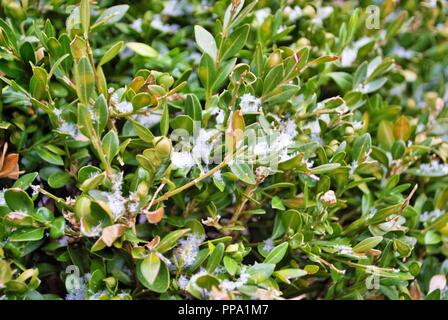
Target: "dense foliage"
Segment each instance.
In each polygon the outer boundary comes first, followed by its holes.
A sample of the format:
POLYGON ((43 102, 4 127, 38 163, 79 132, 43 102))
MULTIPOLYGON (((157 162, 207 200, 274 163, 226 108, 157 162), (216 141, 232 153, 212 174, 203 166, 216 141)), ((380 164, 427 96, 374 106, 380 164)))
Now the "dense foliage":
POLYGON ((447 299, 448 261, 448 59, 448 7, 446 1, 382 1, 222 0, 218 1, 178 0, 133 1, 129 5, 118 1, 58 0, 34 1, 1 0, 0 28, 0 186, 0 298, 8 299, 447 299))

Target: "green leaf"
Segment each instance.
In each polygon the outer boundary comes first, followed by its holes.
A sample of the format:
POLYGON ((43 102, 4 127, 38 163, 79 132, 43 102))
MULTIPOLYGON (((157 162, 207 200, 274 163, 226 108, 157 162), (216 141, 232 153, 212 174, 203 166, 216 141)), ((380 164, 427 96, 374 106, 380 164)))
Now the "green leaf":
POLYGON ((288 280, 292 279, 295 279, 301 277, 302 277, 308 274, 305 270, 299 269, 281 269, 283 270, 275 271, 273 274, 275 277, 284 282, 288 284, 292 283, 288 280))
POLYGON ((35 220, 42 223, 50 222, 54 220, 54 213, 47 208, 45 207, 40 207, 33 213, 31 215, 33 218, 35 220))
POLYGON ((363 93, 368 94, 376 91, 383 87, 386 82, 387 82, 387 78, 386 77, 382 77, 369 82, 366 84, 365 85, 362 90, 363 93))
POLYGON ((151 131, 147 128, 146 128, 131 118, 128 119, 131 121, 134 128, 139 138, 146 142, 150 143, 153 142, 154 138, 154 136, 151 131))
POLYGON ((350 89, 352 86, 352 81, 353 81, 352 77, 349 73, 343 72, 331 72, 327 74, 327 75, 334 80, 341 90, 345 90, 343 91, 350 89))
POLYGON ((425 234, 424 239, 424 243, 427 245, 433 245, 438 244, 441 240, 441 235, 438 233, 432 230, 430 230, 425 234))
POLYGON ((209 274, 204 274, 192 280, 190 280, 187 286, 187 291, 194 297, 198 299, 204 298, 203 297, 202 292, 204 292, 204 290, 210 290, 214 287, 218 287, 219 285, 219 281, 216 277, 209 274))
POLYGON ((205 261, 207 258, 209 254, 209 250, 208 248, 204 248, 199 251, 194 262, 191 266, 188 267, 187 271, 189 272, 193 272, 199 268, 205 261))
POLYGON ((310 169, 310 172, 313 174, 321 174, 333 171, 341 166, 339 163, 327 163, 329 164, 324 164, 310 169))
POLYGON ((1 259, 0 260, 0 286, 2 287, 8 282, 12 279, 12 270, 8 261, 1 259))
POLYGON ((282 103, 286 101, 292 97, 297 93, 300 88, 297 85, 293 84, 281 84, 278 86, 269 93, 264 96, 263 98, 263 102, 267 103, 276 104, 282 103))
POLYGON ((96 121, 94 124, 97 133, 99 136, 105 127, 106 127, 108 119, 109 119, 109 115, 107 103, 104 95, 102 93, 96 100, 94 105, 93 107, 93 111, 96 116, 96 121))
POLYGON ((266 258, 263 263, 272 264, 278 264, 284 257, 287 251, 288 247, 288 242, 284 242, 277 246, 269 252, 268 256, 266 258))
POLYGON ((354 74, 353 79, 353 88, 357 88, 365 78, 367 74, 368 61, 365 61, 359 65, 354 74))
POLYGON ((335 55, 327 55, 316 58, 308 63, 310 65, 318 65, 324 63, 331 62, 337 60, 339 57, 335 55))
POLYGON ((36 229, 22 229, 14 232, 9 238, 9 240, 14 242, 33 241, 37 241, 42 239, 44 235, 44 228, 38 228, 36 229))
POLYGON ((218 243, 209 257, 207 263, 206 268, 207 272, 212 273, 218 266, 223 258, 224 252, 225 247, 223 243, 218 243))
POLYGON ((400 159, 404 154, 406 150, 406 146, 403 140, 396 140, 392 146, 391 151, 393 159, 400 159))
POLYGON ((319 270, 319 266, 317 265, 307 265, 304 267, 304 271, 308 274, 314 274, 318 272, 319 270))
POLYGON ((97 89, 99 94, 107 95, 107 83, 104 72, 103 71, 102 66, 97 66, 96 71, 97 89))
POLYGON ((348 25, 348 29, 347 34, 348 34, 346 42, 349 43, 352 39, 356 31, 357 26, 359 18, 360 10, 361 12, 360 8, 356 8, 352 14, 349 21, 348 25))
POLYGON ((160 123, 160 129, 161 135, 166 136, 167 136, 169 129, 169 119, 170 121, 169 107, 167 103, 165 101, 163 104, 163 108, 162 117, 160 123))
POLYGON ((36 109, 40 109, 48 114, 53 114, 53 109, 50 105, 46 104, 45 104, 34 98, 30 98, 30 100, 33 105, 36 109))
POLYGON ((263 54, 263 50, 261 45, 259 42, 256 46, 255 51, 251 65, 253 66, 255 75, 259 77, 264 74, 265 61, 266 59, 263 54))
POLYGON ((285 210, 285 206, 283 205, 282 201, 278 196, 274 196, 271 200, 271 207, 274 209, 285 210))
POLYGON ((188 94, 186 95, 185 104, 185 114, 195 121, 202 121, 202 109, 201 104, 198 98, 195 94, 188 94))
POLYGON ((245 210, 241 212, 242 214, 255 215, 259 215, 266 214, 266 211, 263 209, 252 209, 250 210, 245 210))
POLYGON ((28 194, 20 189, 16 188, 12 188, 5 191, 4 196, 6 203, 11 210, 14 211, 18 211, 30 213, 34 210, 34 205, 31 199, 28 194))
POLYGON ((253 1, 249 3, 241 10, 241 9, 243 6, 245 1, 242 0, 237 8, 236 12, 240 11, 238 15, 236 15, 236 17, 231 23, 229 27, 229 28, 233 26, 237 25, 247 16, 258 3, 258 1, 253 1))
POLYGON ((292 209, 285 211, 281 216, 281 219, 286 230, 290 229, 295 230, 300 226, 301 222, 301 215, 299 211, 292 209))
POLYGON ((92 118, 90 111, 86 105, 82 104, 78 104, 78 118, 78 126, 81 132, 86 136, 92 138, 95 136, 95 129, 93 125, 92 118))
POLYGON ((53 153, 42 147, 37 147, 34 149, 39 157, 43 160, 49 163, 56 165, 63 166, 64 164, 63 160, 61 156, 53 153))
POLYGON ((89 280, 89 289, 95 292, 101 289, 102 284, 104 283, 103 281, 105 276, 103 271, 101 269, 97 269, 91 273, 91 276, 89 280))
POLYGON ((408 257, 412 252, 413 247, 407 243, 398 239, 394 239, 393 242, 393 246, 395 251, 399 253, 401 257, 408 257))
POLYGON ((220 89, 223 84, 228 80, 228 78, 234 67, 236 62, 236 58, 235 58, 222 64, 214 82, 211 89, 213 93, 220 89))
POLYGON ((375 59, 369 64, 368 69, 368 74, 370 74, 367 79, 367 81, 371 81, 377 77, 386 73, 393 68, 394 60, 390 58, 386 58, 382 60, 381 61, 381 57, 378 57, 378 60, 375 59), (379 64, 375 64, 376 61, 379 61, 379 64))
POLYGON ((357 245, 353 247, 353 251, 356 252, 366 252, 376 247, 383 239, 383 237, 381 236, 377 236, 373 237, 367 238, 358 243, 357 245))
POLYGON ((366 155, 367 154, 369 154, 371 149, 372 145, 371 137, 369 133, 366 133, 362 135, 357 137, 356 138, 353 144, 352 154, 352 158, 356 161, 362 161, 366 155))
POLYGON ((61 188, 67 185, 71 182, 72 178, 71 177, 68 173, 64 172, 55 172, 55 173, 51 175, 48 179, 48 183, 50 186, 51 187, 55 189, 61 188))
POLYGON ((51 222, 50 231, 50 238, 55 239, 61 238, 64 234, 66 224, 65 220, 66 219, 62 216, 55 219, 51 222))
POLYGON ((33 76, 31 77, 30 84, 30 93, 35 99, 40 100, 44 99, 45 98, 48 91, 48 75, 46 70, 40 67, 33 67, 33 76))
POLYGON ((223 24, 224 28, 228 28, 232 20, 236 18, 243 7, 245 2, 244 0, 240 1, 236 7, 233 2, 230 3, 227 8, 225 13, 224 18, 223 24))
POLYGON ((124 45, 124 41, 120 41, 118 42, 108 49, 101 59, 98 65, 101 66, 107 63, 113 59, 122 49, 124 45))
POLYGON ((218 51, 215 39, 214 38, 207 30, 202 27, 198 25, 194 26, 195 39, 198 46, 202 52, 208 54, 216 63, 218 51))
POLYGON ((263 85, 263 96, 270 94, 273 89, 278 85, 279 85, 281 81, 283 78, 283 64, 279 64, 269 71, 264 80, 263 85))
POLYGON ((396 203, 398 204, 388 206, 377 211, 376 214, 367 221, 369 225, 374 225, 385 221, 386 218, 393 214, 399 213, 399 210, 401 210, 402 204, 400 203, 396 203))
POLYGON ((106 174, 97 172, 97 174, 94 174, 92 171, 93 176, 84 180, 81 180, 82 182, 79 188, 81 189, 79 190, 85 191, 85 192, 96 188, 101 185, 104 181, 105 179, 105 175, 106 174))
POLYGON ((224 61, 235 56, 244 46, 246 44, 250 29, 249 23, 238 28, 233 31, 230 36, 225 42, 223 48, 221 53, 220 51, 221 59, 224 61))
POLYGON ((132 99, 132 103, 134 110, 137 110, 142 108, 147 107, 152 105, 153 99, 152 97, 149 93, 143 92, 135 95, 132 99))
POLYGON ((427 229, 436 229, 443 228, 448 222, 448 211, 447 211, 435 219, 428 225, 427 229))
POLYGON ((88 35, 90 28, 90 4, 89 0, 81 0, 80 7, 80 16, 84 34, 88 35))
POLYGON ((254 265, 250 267, 247 271, 251 280, 258 284, 268 279, 272 274, 275 268, 275 264, 260 263, 254 265))
POLYGON ((26 41, 21 45, 20 50, 20 55, 22 59, 25 63, 26 64, 30 63, 35 64, 35 55, 33 47, 31 43, 27 41, 26 41))
POLYGON ((256 179, 254 174, 250 166, 247 163, 234 161, 229 164, 229 166, 233 174, 239 179, 244 182, 248 184, 254 185, 256 183, 256 179))
POLYGON ((198 75, 202 85, 203 85, 206 91, 210 94, 211 94, 212 87, 214 82, 216 78, 217 72, 214 62, 211 57, 207 54, 204 54, 201 59, 199 64, 198 71, 198 75))
POLYGON ((229 274, 233 276, 235 275, 238 269, 238 264, 235 260, 228 256, 225 256, 223 260, 223 262, 224 266, 229 274))
POLYGON ((139 55, 148 58, 156 58, 158 55, 157 51, 148 45, 143 43, 135 42, 128 42, 126 45, 127 47, 139 55))
POLYGON ((178 239, 179 239, 185 235, 191 230, 189 229, 181 229, 170 232, 166 235, 160 242, 156 248, 157 251, 161 253, 168 251, 174 247, 177 243, 178 239))
POLYGON ((31 185, 35 179, 38 175, 38 173, 36 172, 32 172, 21 176, 18 180, 17 179, 13 185, 13 188, 18 188, 24 190, 28 189, 31 185))
POLYGON ((193 133, 194 124, 193 121, 189 116, 185 115, 179 115, 170 121, 171 128, 174 129, 182 129, 186 130, 190 133, 193 133))
POLYGON ((393 126, 391 122, 384 120, 383 120, 379 123, 377 131, 377 136, 378 140, 383 147, 387 150, 391 150, 390 149, 395 141, 395 139, 393 131, 393 126))
MULTIPOLYGON (((61 67, 60 67, 63 62, 71 56, 67 53, 60 57, 59 57, 57 61, 53 63, 48 76, 49 81, 55 73, 57 77, 60 74, 66 75, 65 70, 61 67)), ((55 92, 55 95, 65 97, 68 93, 65 89, 64 87, 60 86, 56 87, 57 83, 53 82, 50 89, 52 89, 52 93, 55 92), (58 90, 55 89, 58 88, 58 90)))
POLYGON ((152 285, 159 274, 161 262, 159 257, 158 257, 156 253, 152 252, 141 262, 140 267, 141 273, 142 275, 149 284, 152 285))
POLYGON ((75 72, 75 80, 77 89, 78 96, 82 104, 88 104, 90 98, 93 98, 95 91, 95 75, 92 67, 87 57, 82 57, 76 65, 75 72))
POLYGON ((137 264, 137 268, 136 269, 137 273, 137 277, 141 284, 148 289, 155 292, 160 293, 166 292, 168 290, 170 282, 170 274, 168 268, 164 262, 161 261, 159 271, 156 278, 153 283, 149 283, 146 277, 143 275, 142 266, 144 260, 140 260, 137 264))
POLYGON ((110 130, 103 138, 102 141, 102 149, 108 160, 110 164, 114 158, 118 153, 119 149, 119 139, 117 134, 114 130, 110 130))
POLYGON ((105 9, 101 14, 96 20, 94 25, 97 26, 103 24, 113 24, 121 20, 126 13, 128 11, 129 7, 128 5, 118 5, 105 9))

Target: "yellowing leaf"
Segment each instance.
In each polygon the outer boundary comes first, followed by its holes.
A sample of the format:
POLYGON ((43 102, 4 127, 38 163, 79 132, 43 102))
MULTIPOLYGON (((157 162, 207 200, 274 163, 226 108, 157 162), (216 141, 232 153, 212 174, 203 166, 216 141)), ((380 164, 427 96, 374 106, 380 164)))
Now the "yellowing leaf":
POLYGON ((158 55, 157 51, 148 45, 143 43, 135 42, 130 42, 126 44, 127 47, 139 55, 149 58, 154 58, 158 56, 158 55))
POLYGON ((404 141, 408 140, 410 136, 410 124, 405 115, 401 116, 395 121, 394 126, 394 135, 396 139, 400 139, 404 141))

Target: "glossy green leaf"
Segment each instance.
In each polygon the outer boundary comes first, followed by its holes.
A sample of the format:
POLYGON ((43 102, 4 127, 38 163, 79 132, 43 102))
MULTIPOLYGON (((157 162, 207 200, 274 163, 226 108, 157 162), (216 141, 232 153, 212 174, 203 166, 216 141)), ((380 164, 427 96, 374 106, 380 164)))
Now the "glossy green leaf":
POLYGON ((353 251, 356 252, 366 252, 376 247, 383 239, 383 237, 379 236, 375 236, 377 237, 370 237, 363 240, 353 247, 353 251))
POLYGON ((159 271, 153 283, 149 283, 146 277, 143 272, 144 265, 144 260, 140 260, 142 261, 137 262, 137 267, 136 269, 137 273, 137 277, 142 285, 148 289, 155 292, 159 293, 163 293, 168 289, 170 282, 170 276, 168 268, 164 262, 160 262, 159 271))
POLYGON ((9 208, 13 211, 23 212, 30 213, 34 210, 34 205, 31 199, 28 194, 20 189, 16 188, 12 188, 5 191, 4 196, 5 201, 9 208))
POLYGON ((194 26, 195 40, 198 46, 201 50, 202 52, 208 55, 216 62, 218 51, 215 39, 214 38, 207 30, 202 27, 198 25, 194 26))
POLYGON ((148 284, 152 285, 157 277, 159 273, 161 262, 159 257, 155 253, 151 253, 144 259, 143 260, 140 265, 140 270, 143 277, 144 277, 148 284))
POLYGON ((127 47, 139 55, 148 58, 156 58, 158 55, 157 51, 148 45, 143 43, 135 42, 130 42, 126 43, 127 47))
POLYGON ((87 57, 82 57, 79 61, 76 66, 75 73, 75 79, 77 87, 78 96, 82 104, 87 104, 90 98, 93 98, 95 91, 95 77, 93 69, 87 57))
POLYGON ((209 257, 208 260, 206 267, 207 272, 212 273, 218 266, 223 258, 224 252, 225 247, 223 243, 218 243, 209 257))
POLYGON ((10 241, 16 242, 33 241, 37 241, 42 239, 44 235, 44 228, 39 228, 37 229, 22 229, 13 233, 10 237, 10 241))
POLYGON ((236 162, 232 162, 229 166, 233 174, 239 179, 244 182, 248 184, 255 184, 256 182, 255 176, 251 168, 247 163, 242 162, 238 162, 234 161, 236 162))
POLYGON ((289 243, 285 242, 277 246, 269 252, 268 256, 266 258, 263 263, 272 264, 278 264, 284 257, 288 249, 288 244, 289 243))
POLYGON ((113 130, 111 130, 103 137, 102 142, 102 149, 110 163, 118 153, 119 149, 119 139, 117 133, 113 130))
POLYGON ((116 43, 111 47, 107 50, 101 59, 99 63, 99 66, 101 66, 107 63, 113 59, 113 58, 119 54, 123 47, 124 46, 124 42, 122 41, 120 41, 116 43))

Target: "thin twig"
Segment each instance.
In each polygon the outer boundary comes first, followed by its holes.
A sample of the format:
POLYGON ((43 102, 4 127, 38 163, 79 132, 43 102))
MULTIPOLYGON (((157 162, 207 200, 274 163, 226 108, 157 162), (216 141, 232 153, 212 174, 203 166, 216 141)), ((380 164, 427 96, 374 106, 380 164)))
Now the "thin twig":
POLYGON ((166 193, 154 201, 154 205, 162 201, 164 201, 173 196, 197 184, 203 180, 211 176, 218 171, 225 167, 233 156, 233 154, 226 157, 223 162, 222 162, 218 165, 212 169, 201 176, 180 187, 166 193))
POLYGON ((157 189, 155 192, 148 205, 141 209, 145 214, 152 206, 153 205, 158 194, 163 188, 165 185, 165 183, 162 183, 157 189))

